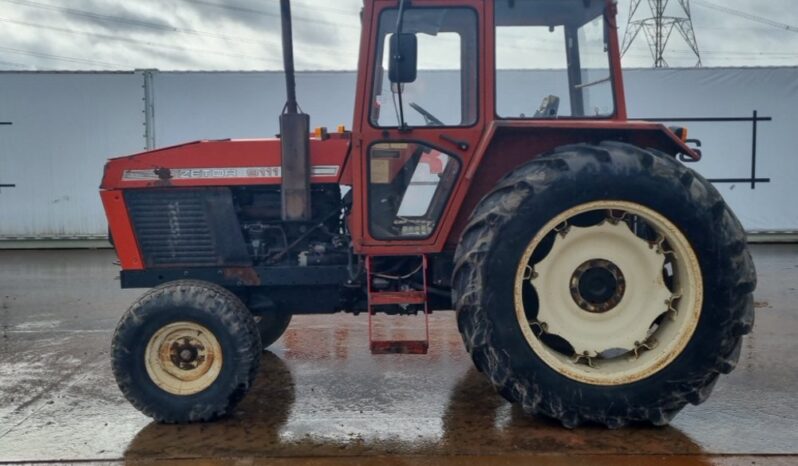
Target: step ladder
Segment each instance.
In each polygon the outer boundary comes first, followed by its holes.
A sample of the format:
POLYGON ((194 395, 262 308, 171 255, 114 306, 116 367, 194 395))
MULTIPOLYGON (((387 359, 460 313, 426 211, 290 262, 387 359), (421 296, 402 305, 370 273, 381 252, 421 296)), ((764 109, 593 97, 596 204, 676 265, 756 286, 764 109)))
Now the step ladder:
POLYGON ((428 279, 427 274, 428 260, 426 255, 420 255, 423 278, 423 291, 373 291, 372 282, 375 273, 372 261, 374 255, 366 257, 369 334, 370 349, 372 354, 427 354, 429 347, 429 309, 427 301, 428 279), (373 318, 376 313, 375 307, 382 305, 398 305, 407 304, 423 305, 423 309, 425 325, 425 340, 375 340, 373 318))

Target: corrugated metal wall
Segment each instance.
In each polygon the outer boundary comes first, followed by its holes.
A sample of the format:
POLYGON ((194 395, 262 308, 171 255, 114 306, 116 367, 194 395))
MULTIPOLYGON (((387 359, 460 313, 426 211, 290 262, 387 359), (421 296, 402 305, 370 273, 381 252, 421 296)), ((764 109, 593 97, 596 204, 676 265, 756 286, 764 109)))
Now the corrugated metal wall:
POLYGON ((73 73, 8 73, 0 75, 0 121, 10 121, 12 126, 0 126, 0 182, 16 184, 16 188, 3 190, 0 194, 0 238, 83 238, 103 235, 107 229, 97 190, 105 161, 109 156, 139 151, 144 148, 143 125, 142 78, 136 73, 77 74, 73 73))
MULTIPOLYGON (((103 163, 110 156, 139 152, 150 143, 161 147, 196 139, 272 137, 278 130, 277 117, 285 99, 282 73, 224 72, 170 72, 144 71, 132 73, 0 73, 0 121, 12 121, 13 126, 0 126, 0 183, 16 183, 17 188, 0 191, 0 240, 14 238, 58 239, 104 237, 106 226, 97 194, 103 163), (145 111, 146 102, 153 107, 149 119, 145 111)), ((633 70, 626 72, 627 96, 632 117, 750 117, 754 111, 773 120, 758 123, 757 177, 771 179, 765 184, 731 180, 751 178, 753 124, 749 122, 690 122, 691 135, 704 141, 705 160, 693 166, 707 177, 728 180, 717 185, 749 230, 798 230, 798 212, 792 204, 796 198, 793 182, 798 176, 798 164, 793 141, 798 125, 794 116, 798 103, 798 68, 755 68, 743 69, 633 70)), ((350 72, 315 72, 298 74, 299 102, 310 115, 314 126, 352 125, 355 74, 350 72)), ((519 111, 534 110, 542 100, 535 83, 552 79, 552 72, 525 71, 529 82, 510 93, 518 96, 519 111)), ((431 88, 420 98, 433 113, 442 114, 447 111, 447 103, 434 100, 439 90, 431 88)), ((433 80, 445 86, 447 78, 433 80)))
MULTIPOLYGON (((746 181, 715 184, 749 231, 798 231, 798 210, 793 207, 798 197, 794 180, 798 179, 798 156, 793 139, 798 129, 798 120, 795 116, 798 108, 798 68, 764 68, 692 69, 635 70, 625 73, 627 98, 631 117, 695 117, 752 118, 755 110, 759 117, 773 119, 757 123, 756 166, 756 177, 770 181, 752 185, 746 181)), ((689 122, 680 123, 689 127, 689 136, 703 140, 704 160, 690 166, 709 179, 743 179, 751 177, 754 151, 753 140, 753 124, 748 121, 727 121, 689 122)))

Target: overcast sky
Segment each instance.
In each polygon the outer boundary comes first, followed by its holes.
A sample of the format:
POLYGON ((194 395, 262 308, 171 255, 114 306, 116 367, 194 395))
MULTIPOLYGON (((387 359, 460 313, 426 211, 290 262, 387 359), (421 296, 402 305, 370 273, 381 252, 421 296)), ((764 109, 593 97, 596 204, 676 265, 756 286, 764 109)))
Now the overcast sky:
MULTIPOLYGON (((246 70, 281 69, 279 10, 276 0, 0 0, 0 19, 2 34, 0 45, 0 69, 48 69, 71 70, 155 68, 162 70, 246 70)), ((798 65, 798 0, 692 0, 694 25, 705 66, 743 66, 798 65), (754 14, 756 18, 743 18, 739 12, 754 14)), ((308 70, 350 70, 356 68, 359 36, 358 13, 363 0, 293 0, 297 68, 308 70)), ((692 66, 695 61, 685 42, 675 33, 667 59, 672 66, 692 66)), ((623 60, 626 67, 650 66, 652 62, 642 34, 623 60)), ((622 34, 625 29, 630 0, 620 0, 622 34)), ((638 15, 644 17, 648 3, 644 0, 638 15)), ((678 1, 671 0, 673 12, 677 13, 678 1)))

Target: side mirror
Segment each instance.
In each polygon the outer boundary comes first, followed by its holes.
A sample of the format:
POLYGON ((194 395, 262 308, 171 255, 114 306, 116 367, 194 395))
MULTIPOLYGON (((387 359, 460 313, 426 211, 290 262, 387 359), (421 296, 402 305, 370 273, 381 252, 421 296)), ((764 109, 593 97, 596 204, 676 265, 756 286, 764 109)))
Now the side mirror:
POLYGON ((392 35, 390 39, 389 58, 389 78, 390 82, 399 84, 404 83, 411 83, 415 81, 417 76, 417 38, 415 34, 411 33, 398 33, 392 35))

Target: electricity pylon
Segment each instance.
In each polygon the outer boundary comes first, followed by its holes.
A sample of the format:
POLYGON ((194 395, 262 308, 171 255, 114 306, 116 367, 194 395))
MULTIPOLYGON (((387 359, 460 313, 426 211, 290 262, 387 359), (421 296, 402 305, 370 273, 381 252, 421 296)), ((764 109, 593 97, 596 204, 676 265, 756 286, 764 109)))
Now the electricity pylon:
MULTIPOLYGON (((629 19, 622 47, 622 53, 625 54, 642 30, 649 45, 650 51, 654 60, 654 68, 661 68, 669 66, 665 58, 665 53, 671 37, 674 30, 678 31, 690 48, 695 54, 697 58, 697 67, 703 66, 693 25, 690 4, 690 0, 676 0, 679 6, 677 14, 666 16, 666 10, 671 0, 646 0, 652 16, 642 17, 644 13, 639 11, 643 0, 631 0, 629 19)), ((677 11, 676 4, 671 10, 677 11)))

